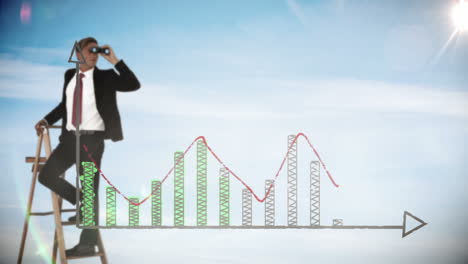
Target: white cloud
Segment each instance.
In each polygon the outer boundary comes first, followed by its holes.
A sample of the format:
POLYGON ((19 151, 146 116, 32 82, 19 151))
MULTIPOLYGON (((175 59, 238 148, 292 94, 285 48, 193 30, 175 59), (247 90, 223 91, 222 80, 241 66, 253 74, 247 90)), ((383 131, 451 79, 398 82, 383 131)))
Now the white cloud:
POLYGON ((63 57, 68 55, 69 56, 73 46, 71 46, 69 50, 60 48, 47 48, 25 47, 12 47, 11 49, 22 54, 25 57, 29 57, 50 58, 62 58, 63 60, 63 57))
POLYGON ((0 89, 0 96, 3 97, 26 98, 52 100, 56 101, 61 99, 61 93, 65 68, 61 67, 47 65, 28 62, 23 60, 15 59, 5 55, 0 55, 0 78, 1 82, 0 89))
POLYGON ((295 0, 286 0, 288 7, 293 14, 300 20, 302 24, 307 25, 309 24, 308 20, 301 8, 297 3, 295 0))
MULTIPOLYGON (((308 82, 286 81, 280 84, 282 87, 292 87, 296 93, 307 96, 310 100, 310 106, 307 107, 307 111, 321 110, 358 111, 392 112, 413 113, 425 113, 467 117, 468 115, 468 92, 448 90, 404 84, 392 84, 383 82, 362 80, 334 80, 330 81, 314 81, 308 82)), ((299 99, 299 96, 292 93, 287 93, 288 98, 283 99, 299 99)))
POLYGON ((223 85, 217 83, 217 87, 223 86, 223 91, 210 94, 204 94, 196 87, 190 91, 180 92, 186 89, 161 85, 143 85, 142 89, 136 93, 123 95, 120 102, 130 107, 149 112, 170 115, 193 117, 213 117, 250 119, 267 118, 300 118, 314 116, 324 116, 348 114, 352 112, 359 113, 385 112, 390 113, 410 113, 433 114, 466 118, 468 114, 468 93, 461 91, 449 91, 433 88, 428 88, 411 85, 395 85, 383 82, 360 80, 302 81, 280 80, 259 80, 250 82, 246 81, 229 81, 223 85), (243 87, 242 91, 238 91, 235 87, 243 87))
MULTIPOLYGON (((386 112, 391 113, 416 113, 433 114, 466 118, 468 114, 468 92, 405 84, 393 84, 384 82, 363 80, 302 80, 266 79, 224 80, 207 83, 169 83, 165 84, 147 83, 140 79, 142 87, 138 92, 126 93, 118 98, 122 106, 141 111, 171 116, 226 118, 231 119, 276 119, 339 115, 354 113, 386 112)), ((7 97, 40 99, 56 101, 60 99, 65 68, 32 63, 26 61, 13 59, 6 56, 0 56, 0 96, 7 97)))
POLYGON ((119 99, 122 105, 146 112, 155 113, 172 116, 199 117, 252 119, 253 118, 280 118, 289 117, 285 114, 274 111, 263 105, 244 103, 245 99, 243 95, 232 95, 228 101, 225 100, 226 94, 221 93, 210 95, 205 95, 189 94, 181 92, 177 88, 151 84, 149 85, 143 85, 142 89, 136 93, 122 95, 119 99))

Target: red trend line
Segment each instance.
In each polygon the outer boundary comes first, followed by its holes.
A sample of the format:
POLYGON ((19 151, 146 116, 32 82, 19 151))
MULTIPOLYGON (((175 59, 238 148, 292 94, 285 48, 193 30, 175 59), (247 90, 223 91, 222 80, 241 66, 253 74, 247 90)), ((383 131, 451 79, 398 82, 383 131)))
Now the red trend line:
MULTIPOLYGON (((172 168, 168 172, 162 180, 160 185, 158 187, 162 185, 169 176, 175 167, 192 147, 194 143, 201 139, 207 148, 216 160, 250 191, 258 202, 264 202, 266 198, 269 194, 273 185, 278 177, 291 150, 293 146, 297 140, 300 136, 304 137, 310 147, 319 160, 323 168, 326 172, 330 180, 335 187, 340 187, 335 181, 328 170, 325 164, 322 160, 319 154, 311 143, 306 135, 302 133, 298 133, 295 137, 293 141, 288 148, 288 150, 282 161, 280 166, 271 185, 269 186, 268 190, 263 198, 261 198, 239 177, 226 165, 224 163, 208 144, 204 136, 200 136, 195 139, 188 147, 184 152, 182 156, 177 160, 172 168)), ((157 189, 153 190, 145 199, 138 203, 133 202, 117 188, 113 185, 100 169, 90 153, 88 151, 86 144, 83 144, 83 149, 87 152, 90 159, 94 164, 98 170, 101 176, 105 179, 107 183, 111 186, 126 200, 133 205, 138 206, 144 203, 156 193, 157 189)))

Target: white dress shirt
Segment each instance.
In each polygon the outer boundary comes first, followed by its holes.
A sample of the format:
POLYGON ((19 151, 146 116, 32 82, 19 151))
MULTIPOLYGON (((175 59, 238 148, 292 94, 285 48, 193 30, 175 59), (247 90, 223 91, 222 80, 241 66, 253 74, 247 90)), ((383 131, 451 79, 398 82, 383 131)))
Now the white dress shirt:
MULTIPOLYGON (((82 114, 81 119, 80 130, 90 130, 105 131, 105 126, 103 120, 99 113, 97 109, 95 97, 93 77, 93 73, 95 68, 93 68, 85 72, 79 71, 79 74, 83 72, 84 76, 82 79, 83 88, 82 109, 82 114)), ((74 92, 76 84, 76 73, 70 81, 67 86, 66 91, 66 98, 67 120, 66 129, 69 131, 75 131, 76 129, 72 122, 73 106, 74 92)))

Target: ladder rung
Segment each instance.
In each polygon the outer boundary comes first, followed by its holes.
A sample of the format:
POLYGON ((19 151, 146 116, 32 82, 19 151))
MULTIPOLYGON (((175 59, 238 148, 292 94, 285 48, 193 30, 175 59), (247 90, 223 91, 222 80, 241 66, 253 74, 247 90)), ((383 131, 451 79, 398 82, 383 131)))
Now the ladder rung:
MULTIPOLYGON (((35 157, 26 157, 25 159, 26 163, 34 163, 35 159, 35 157)), ((39 159, 39 163, 45 163, 47 159, 45 158, 47 157, 40 157, 39 159)))
MULTIPOLYGON (((31 212, 30 215, 39 216, 43 216, 50 215, 54 213, 53 211, 50 211, 46 212, 31 212)), ((67 212, 76 212, 76 209, 62 209, 61 211, 62 213, 67 212)))
POLYGON ((67 259, 79 259, 84 258, 95 257, 99 257, 103 256, 102 252, 99 252, 91 255, 81 256, 67 256, 67 259))

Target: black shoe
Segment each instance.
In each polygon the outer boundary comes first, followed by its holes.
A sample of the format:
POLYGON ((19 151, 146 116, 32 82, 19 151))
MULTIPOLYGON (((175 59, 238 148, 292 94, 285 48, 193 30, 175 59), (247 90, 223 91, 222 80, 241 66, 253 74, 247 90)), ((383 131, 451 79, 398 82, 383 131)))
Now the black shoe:
MULTIPOLYGON (((68 218, 68 221, 74 223, 76 223, 77 217, 76 213, 75 215, 72 216, 68 218)), ((84 222, 83 221, 83 214, 81 213, 81 209, 80 212, 80 223, 84 222)))
MULTIPOLYGON (((77 217, 76 213, 75 215, 72 216, 68 218, 68 221, 74 223, 76 223, 77 217)), ((83 221, 83 216, 81 212, 80 214, 80 223, 84 222, 83 221)))
MULTIPOLYGON (((77 219, 76 213, 75 215, 68 218, 68 221, 71 222, 76 223, 76 217, 77 219)), ((83 218, 81 211, 82 205, 81 205, 79 210, 80 212, 80 222, 82 222, 83 218)), ((80 191, 80 201, 82 198, 82 194, 80 191)))
POLYGON ((68 218, 68 221, 71 222, 76 223, 77 216, 76 215, 76 214, 68 218))
POLYGON ((95 255, 96 253, 95 249, 95 245, 83 245, 79 244, 74 247, 66 250, 66 256, 69 257, 86 256, 95 255))

